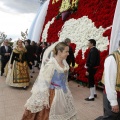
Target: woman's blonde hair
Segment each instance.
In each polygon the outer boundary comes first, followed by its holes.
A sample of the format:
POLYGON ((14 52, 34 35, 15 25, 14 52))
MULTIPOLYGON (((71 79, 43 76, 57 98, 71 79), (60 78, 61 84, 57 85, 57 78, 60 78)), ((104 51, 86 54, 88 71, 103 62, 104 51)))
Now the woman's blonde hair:
POLYGON ((64 42, 59 42, 55 47, 53 50, 54 55, 57 55, 58 53, 58 51, 64 52, 62 51, 64 50, 66 46, 69 46, 64 42))
POLYGON ((22 43, 24 42, 20 39, 18 39, 16 44, 18 45, 18 42, 21 41, 22 41, 22 43))
POLYGON ((21 41, 22 41, 22 47, 26 50, 25 46, 22 40, 20 39, 18 39, 18 40, 14 42, 13 47, 13 49, 17 47, 18 47, 18 42, 21 41))

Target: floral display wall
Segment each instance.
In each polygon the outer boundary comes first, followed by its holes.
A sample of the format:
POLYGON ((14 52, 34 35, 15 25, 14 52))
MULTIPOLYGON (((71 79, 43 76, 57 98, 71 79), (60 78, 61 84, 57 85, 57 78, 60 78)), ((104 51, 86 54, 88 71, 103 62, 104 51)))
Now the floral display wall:
MULTIPOLYGON (((87 82, 87 77, 86 79, 85 73, 86 69, 84 67, 89 50, 87 46, 88 40, 92 38, 93 39, 95 39, 97 43, 96 47, 100 50, 100 65, 95 76, 96 83, 101 80, 103 72, 103 67, 104 61, 107 55, 108 55, 109 47, 109 43, 112 26, 113 19, 117 0, 81 0, 77 1, 77 10, 72 12, 73 11, 69 9, 70 13, 68 17, 64 20, 60 16, 57 20, 56 17, 59 13, 60 5, 61 7, 62 0, 58 0, 56 1, 50 0, 46 17, 43 29, 41 40, 43 40, 51 43, 57 41, 62 41, 66 38, 70 38, 72 42, 71 46, 74 50, 76 59, 76 64, 78 64, 78 65, 75 69, 75 74, 77 74, 77 80, 79 80, 83 82, 87 82)), ((69 2, 72 3, 72 2, 73 1, 69 2)))

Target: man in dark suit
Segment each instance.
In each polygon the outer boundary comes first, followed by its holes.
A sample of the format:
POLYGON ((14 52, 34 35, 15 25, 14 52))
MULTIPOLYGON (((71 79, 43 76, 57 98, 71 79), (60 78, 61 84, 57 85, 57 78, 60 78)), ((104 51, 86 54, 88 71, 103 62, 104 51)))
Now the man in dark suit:
POLYGON ((4 69, 8 61, 9 61, 12 50, 10 46, 8 46, 8 40, 6 39, 3 44, 4 45, 0 47, 1 63, 1 77, 3 75, 4 71, 4 69))
POLYGON ((42 61, 44 53, 47 48, 47 42, 43 42, 42 45, 42 50, 40 58, 40 61, 42 61))
POLYGON ((42 47, 40 41, 37 45, 36 54, 37 59, 37 63, 35 67, 38 67, 38 69, 40 69, 39 66, 40 62, 40 56, 42 52, 42 47))
POLYGON ((70 45, 71 44, 71 40, 68 38, 66 38, 64 42, 69 46, 69 55, 68 55, 66 60, 69 66, 72 64, 72 68, 74 68, 75 64, 75 60, 74 53, 70 45))
POLYGON ((84 100, 89 101, 94 101, 94 97, 98 97, 97 96, 95 89, 95 85, 94 76, 96 72, 98 65, 99 67, 100 61, 100 54, 98 50, 95 46, 96 46, 96 41, 94 39, 90 39, 88 45, 90 49, 87 59, 86 64, 87 71, 86 72, 86 76, 88 77, 88 81, 90 90, 90 96, 84 100))
POLYGON ((71 40, 68 38, 66 38, 64 42, 69 46, 69 55, 68 55, 66 60, 71 69, 70 70, 69 74, 68 79, 69 77, 68 82, 71 78, 71 76, 70 72, 73 72, 74 71, 75 61, 74 53, 70 45, 71 44, 71 40), (70 66, 71 65, 73 66, 70 66))
POLYGON ((28 65, 30 69, 30 74, 31 78, 33 78, 32 73, 33 72, 32 69, 34 67, 32 67, 34 63, 34 51, 32 46, 30 45, 31 41, 32 40, 27 39, 29 40, 25 40, 25 46, 27 50, 27 53, 28 65))

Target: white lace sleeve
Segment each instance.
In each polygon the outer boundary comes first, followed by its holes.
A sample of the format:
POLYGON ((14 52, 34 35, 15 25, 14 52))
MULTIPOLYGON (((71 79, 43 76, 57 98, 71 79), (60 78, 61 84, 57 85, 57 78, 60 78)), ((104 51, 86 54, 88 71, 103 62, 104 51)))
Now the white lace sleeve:
POLYGON ((41 70, 38 76, 36 81, 33 86, 32 91, 31 90, 32 94, 31 97, 28 99, 26 105, 25 103, 25 107, 33 113, 35 113, 42 110, 42 108, 43 110, 45 106, 49 106, 49 88, 51 81, 54 71, 54 65, 52 61, 49 62, 45 65, 43 70, 41 70))

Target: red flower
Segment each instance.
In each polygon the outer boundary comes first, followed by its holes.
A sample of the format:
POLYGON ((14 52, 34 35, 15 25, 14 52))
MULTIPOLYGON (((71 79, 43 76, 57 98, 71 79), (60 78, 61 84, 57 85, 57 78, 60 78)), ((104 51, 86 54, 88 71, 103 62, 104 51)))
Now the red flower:
POLYGON ((110 36, 111 32, 111 28, 107 30, 103 33, 104 38, 105 37, 110 36))
MULTIPOLYGON (((78 4, 78 10, 74 13, 73 13, 66 19, 68 20, 72 18, 78 19, 84 16, 89 16, 87 17, 93 21, 95 26, 98 28, 101 26, 104 28, 106 28, 112 25, 113 19, 114 14, 117 1, 118 0, 92 0, 94 1, 86 0, 80 0, 80 2, 78 4)), ((85 74, 86 69, 84 67, 87 57, 88 53, 89 53, 89 49, 87 49, 84 56, 85 56, 85 59, 83 61, 82 56, 82 50, 79 51, 78 54, 75 59, 78 66, 79 67, 75 68, 75 71, 78 75, 77 79, 84 82, 88 82, 86 77, 85 74)), ((47 41, 49 42, 53 42, 58 41, 58 33, 61 29, 64 23, 60 17, 59 19, 54 21, 54 22, 50 27, 48 31, 48 36, 47 41)), ((52 0, 50 0, 50 4, 49 4, 47 13, 45 21, 43 28, 44 28, 48 21, 51 21, 53 17, 57 16, 59 12, 59 10, 62 0, 60 0, 54 4, 52 4, 52 0)), ((108 45, 108 49, 102 52, 100 52, 100 65, 95 76, 95 79, 96 83, 100 80, 101 80, 102 75, 104 66, 104 61, 108 54, 109 47, 108 45)), ((105 37, 108 37, 108 40, 110 40, 111 28, 107 30, 103 33, 104 38, 105 37)), ((70 46, 72 47, 74 51, 76 46, 75 43, 70 46)))

